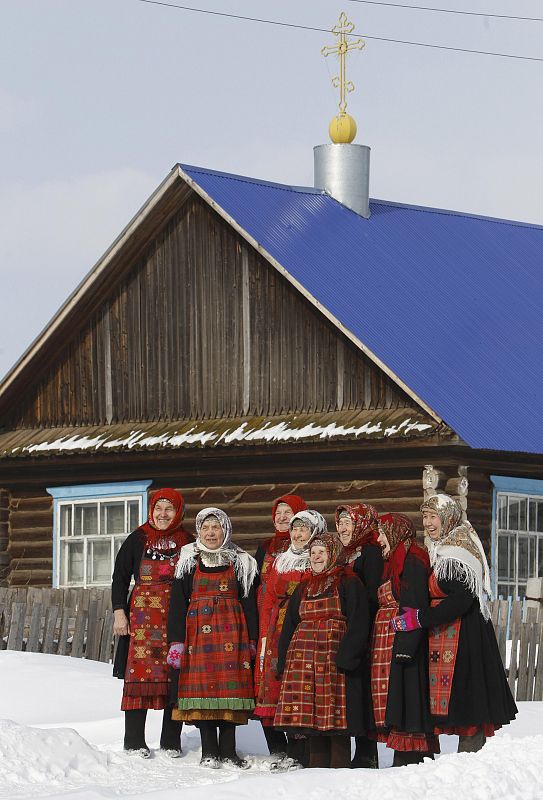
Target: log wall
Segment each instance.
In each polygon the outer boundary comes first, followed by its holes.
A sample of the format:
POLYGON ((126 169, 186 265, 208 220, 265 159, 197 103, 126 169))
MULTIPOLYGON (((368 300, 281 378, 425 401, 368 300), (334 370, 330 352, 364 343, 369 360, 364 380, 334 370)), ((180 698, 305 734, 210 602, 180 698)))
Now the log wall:
POLYGON ((10 586, 51 586, 53 574, 53 498, 44 491, 14 491, 10 492, 9 511, 9 554, 11 561, 8 582, 10 586))
MULTIPOLYGON (((369 502, 375 504, 380 512, 397 511, 410 515, 415 522, 419 522, 418 508, 421 501, 421 488, 420 479, 415 473, 411 478, 394 480, 355 480, 244 484, 237 483, 226 486, 210 486, 181 489, 187 506, 186 528, 193 533, 196 513, 205 506, 217 506, 223 508, 232 519, 235 542, 254 553, 258 544, 273 534, 271 511, 274 499, 283 494, 298 493, 304 497, 309 506, 321 512, 327 520, 329 527, 333 527, 335 507, 342 503, 369 502)), ((52 586, 53 525, 52 498, 45 493, 31 492, 14 492, 10 500, 9 519, 11 569, 8 581, 9 586, 52 586)))
POLYGON ((9 529, 8 525, 9 515, 9 491, 0 488, 0 586, 6 585, 10 569, 10 556, 8 551, 9 537, 9 529))

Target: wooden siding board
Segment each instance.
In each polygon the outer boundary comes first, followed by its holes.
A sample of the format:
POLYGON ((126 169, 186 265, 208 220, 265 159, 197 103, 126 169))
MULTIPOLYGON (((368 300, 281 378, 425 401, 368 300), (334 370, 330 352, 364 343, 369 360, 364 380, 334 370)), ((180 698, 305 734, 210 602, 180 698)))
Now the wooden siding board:
MULTIPOLYGON (((196 419, 237 416, 243 414, 242 377, 242 280, 241 251, 249 246, 201 200, 193 196, 168 222, 163 231, 121 271, 123 279, 109 283, 109 295, 79 332, 66 343, 63 355, 26 395, 9 420, 9 427, 64 426, 176 419, 180 417, 196 419), (111 353, 111 403, 106 372, 108 340, 111 353)), ((374 408, 407 407, 413 403, 253 249, 249 248, 249 291, 251 311, 251 384, 249 414, 260 415, 370 407, 374 408), (343 385, 338 392, 338 338, 343 348, 343 385)))

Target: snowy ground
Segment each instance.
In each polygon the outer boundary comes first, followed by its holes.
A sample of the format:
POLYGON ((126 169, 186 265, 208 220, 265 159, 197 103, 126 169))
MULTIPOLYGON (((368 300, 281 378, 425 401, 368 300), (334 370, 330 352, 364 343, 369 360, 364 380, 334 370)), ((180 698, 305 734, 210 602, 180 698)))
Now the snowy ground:
MULTIPOLYGON (((184 757, 173 761, 157 751, 149 761, 122 752, 123 717, 119 707, 122 683, 112 678, 110 665, 65 657, 0 651, 0 797, 81 800, 134 797, 140 800, 180 800, 220 800, 268 800, 339 800, 372 800, 502 800, 543 800, 543 728, 543 703, 522 703, 517 721, 495 736, 479 754, 456 754, 456 737, 441 737, 443 755, 437 761, 400 769, 387 769, 391 762, 390 752, 380 748, 381 770, 306 770, 282 775, 270 774, 264 739, 259 726, 253 723, 238 730, 238 751, 252 756, 253 766, 247 773, 235 769, 207 770, 199 767, 199 738, 195 728, 187 728, 182 740, 184 757)), ((161 713, 149 712, 147 742, 152 747, 158 747, 161 713)))

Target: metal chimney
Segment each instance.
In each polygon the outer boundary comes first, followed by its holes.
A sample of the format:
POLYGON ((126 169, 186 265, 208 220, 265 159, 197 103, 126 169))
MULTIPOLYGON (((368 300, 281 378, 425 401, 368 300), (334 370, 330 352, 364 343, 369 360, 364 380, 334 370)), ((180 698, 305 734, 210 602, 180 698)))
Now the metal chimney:
POLYGON ((369 182, 370 150, 369 146, 354 144, 325 144, 314 147, 314 184, 316 188, 324 189, 334 198, 364 218, 369 218, 370 214, 369 205, 369 182))
POLYGON ((314 147, 314 184, 316 188, 325 190, 338 201, 364 218, 369 218, 369 176, 370 148, 363 145, 352 144, 357 132, 356 122, 347 112, 347 94, 354 90, 354 83, 346 78, 346 57, 350 51, 362 49, 365 45, 364 39, 352 40, 355 25, 348 20, 346 15, 343 11, 332 31, 338 42, 333 46, 326 46, 321 49, 322 56, 336 55, 339 61, 339 74, 332 79, 332 85, 340 90, 338 114, 330 122, 329 133, 332 143, 314 147))

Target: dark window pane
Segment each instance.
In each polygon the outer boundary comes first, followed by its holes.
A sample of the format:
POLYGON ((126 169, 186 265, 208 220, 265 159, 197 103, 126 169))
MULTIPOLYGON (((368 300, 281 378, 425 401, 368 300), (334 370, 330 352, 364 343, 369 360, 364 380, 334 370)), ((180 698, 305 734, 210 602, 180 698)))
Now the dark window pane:
POLYGON ((537 503, 536 527, 537 532, 543 532, 543 500, 538 500, 537 503))
POLYGON ((518 589, 518 595, 519 599, 521 599, 525 597, 526 593, 526 587, 525 583, 524 585, 519 584, 518 589))
POLYGON ((124 501, 109 501, 101 504, 100 512, 101 516, 101 526, 100 533, 111 535, 126 533, 125 514, 125 505, 124 501))
POLYGON ((525 580, 529 577, 528 566, 528 538, 524 536, 519 536, 518 541, 518 580, 525 580))
POLYGON ((497 594, 499 598, 506 599, 513 594, 513 589, 511 585, 507 584, 498 584, 497 590, 497 594))
POLYGON ((528 530, 532 531, 536 531, 537 509, 537 502, 533 499, 529 499, 529 511, 528 530))
POLYGON ((498 538, 498 580, 506 579, 505 580, 515 577, 509 574, 508 565, 509 563, 508 554, 509 536, 499 535, 498 538))
POLYGON ((499 494, 498 497, 498 528, 503 530, 507 528, 507 495, 499 494))
POLYGON ((127 532, 130 532, 136 529, 139 525, 139 509, 140 505, 139 500, 132 500, 128 502, 129 523, 127 532))
POLYGON ((528 570, 528 577, 536 577, 536 565, 537 543, 537 538, 533 536, 529 536, 529 547, 528 570))
POLYGON ((525 498, 519 500, 519 530, 527 530, 527 499, 525 498))
POLYGON ((75 510, 74 535, 96 535, 98 531, 98 522, 97 503, 86 503, 84 504, 76 504, 75 510))
POLYGON ((509 497, 509 515, 508 528, 511 530, 519 530, 519 499, 514 497, 509 497))
POLYGON ((543 577, 543 537, 540 537, 538 541, 538 566, 537 577, 543 577))
POLYGON ((71 525, 72 519, 72 505, 61 505, 60 508, 60 536, 63 537, 72 535, 71 525))
POLYGON ((510 580, 515 580, 516 576, 516 536, 513 535, 508 537, 509 539, 509 576, 510 580))
POLYGON ((73 542, 63 544, 63 552, 61 562, 61 569, 60 582, 64 585, 83 585, 83 541, 73 542))
POLYGON ((105 540, 91 540, 87 542, 87 584, 108 584, 111 580, 111 540, 107 539, 105 540))

